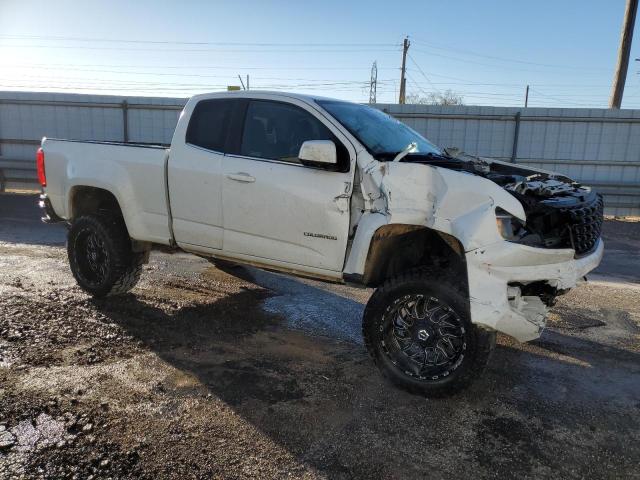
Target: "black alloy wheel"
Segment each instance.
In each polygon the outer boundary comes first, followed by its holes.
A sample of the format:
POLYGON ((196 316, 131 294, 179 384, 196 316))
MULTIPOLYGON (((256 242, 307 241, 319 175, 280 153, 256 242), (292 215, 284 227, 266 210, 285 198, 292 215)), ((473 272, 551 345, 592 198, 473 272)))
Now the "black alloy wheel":
POLYGON ((450 374, 462 363, 466 349, 465 328, 458 314, 450 307, 434 297, 421 294, 409 294, 398 299, 388 308, 383 317, 382 325, 381 348, 393 364, 402 369, 406 374, 421 380, 430 379, 434 380, 450 374))

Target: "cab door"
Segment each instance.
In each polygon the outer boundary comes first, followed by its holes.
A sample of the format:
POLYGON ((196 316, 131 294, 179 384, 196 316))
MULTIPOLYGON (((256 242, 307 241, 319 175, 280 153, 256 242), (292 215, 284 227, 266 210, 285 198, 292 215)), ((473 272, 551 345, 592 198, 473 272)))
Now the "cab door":
POLYGON ((184 138, 176 139, 172 144, 167 174, 174 236, 178 245, 188 250, 222 249, 223 241, 222 202, 222 184, 221 169, 225 146, 229 133, 231 119, 238 100, 216 98, 200 100, 194 108, 184 138))
POLYGON ((248 102, 235 152, 228 153, 222 161, 223 247, 225 256, 251 258, 261 263, 288 266, 295 270, 342 272, 349 230, 349 202, 353 183, 352 148, 344 138, 339 138, 333 126, 324 122, 322 116, 301 102, 297 104, 254 98, 248 102), (305 140, 331 140, 336 143, 339 164, 327 169, 303 165, 298 158, 299 147, 305 140))

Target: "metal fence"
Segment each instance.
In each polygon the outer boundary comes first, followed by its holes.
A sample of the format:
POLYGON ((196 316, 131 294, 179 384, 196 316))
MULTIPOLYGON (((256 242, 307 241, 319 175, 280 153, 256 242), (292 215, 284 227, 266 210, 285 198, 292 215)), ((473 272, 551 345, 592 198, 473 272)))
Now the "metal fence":
MULTIPOLYGON (((377 107, 393 115, 414 128, 438 145, 445 147, 454 146, 470 153, 560 172, 587 184, 596 186, 605 195, 606 213, 618 215, 640 215, 640 110, 523 108, 378 104, 377 107)), ((42 136, 87 140, 97 140, 168 144, 185 100, 180 98, 130 97, 22 92, 0 92, 0 182, 27 183, 35 180, 34 154, 42 136)))
POLYGON ((35 153, 42 137, 140 143, 169 144, 180 112, 187 100, 183 98, 130 97, 26 92, 0 92, 0 190, 7 185, 26 188, 33 187, 36 180, 35 165, 35 153))
POLYGON ((520 108, 465 106, 390 105, 377 106, 425 135, 434 143, 441 146, 455 146, 469 153, 563 173, 586 184, 592 185, 605 195, 606 214, 640 216, 640 110, 541 108, 520 108))

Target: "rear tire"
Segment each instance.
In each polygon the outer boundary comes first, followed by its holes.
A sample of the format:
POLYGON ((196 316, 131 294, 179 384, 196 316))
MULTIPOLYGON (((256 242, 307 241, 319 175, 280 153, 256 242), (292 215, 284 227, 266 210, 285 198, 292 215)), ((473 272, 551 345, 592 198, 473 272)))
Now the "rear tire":
POLYGON ((136 285, 141 275, 142 267, 146 257, 145 252, 132 252, 130 239, 122 217, 108 213, 81 216, 73 222, 68 234, 67 250, 70 267, 74 277, 81 288, 95 297, 102 297, 126 293, 136 285))
POLYGON ((451 395, 469 386, 484 370, 495 347, 496 333, 476 327, 470 320, 468 297, 461 287, 460 282, 446 272, 421 268, 410 271, 388 280, 374 292, 365 309, 363 321, 363 333, 367 349, 383 375, 396 385, 410 392, 430 397, 439 397, 451 395))

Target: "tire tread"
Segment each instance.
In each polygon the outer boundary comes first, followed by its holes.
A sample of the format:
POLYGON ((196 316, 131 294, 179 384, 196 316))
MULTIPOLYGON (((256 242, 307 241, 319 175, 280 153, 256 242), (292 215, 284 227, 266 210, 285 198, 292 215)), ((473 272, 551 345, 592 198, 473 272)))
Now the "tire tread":
POLYGON ((376 366, 381 370, 384 376, 400 387, 412 393, 433 397, 443 397, 452 395, 466 388, 485 371, 494 349, 496 336, 495 332, 471 325, 474 342, 474 355, 472 363, 458 375, 453 376, 452 380, 436 387, 425 384, 420 386, 413 382, 408 381, 396 372, 389 371, 381 360, 371 334, 379 312, 383 312, 386 307, 386 298, 407 283, 418 282, 437 278, 439 284, 452 290, 466 300, 467 309, 465 313, 468 317, 468 296, 465 290, 466 282, 462 282, 456 278, 453 272, 431 267, 419 267, 407 271, 389 279, 376 289, 365 308, 362 329, 365 345, 376 366))
MULTIPOLYGON (((130 238, 122 217, 110 212, 102 211, 96 214, 82 216, 75 220, 69 234, 71 239, 74 224, 89 223, 98 231, 102 230, 111 245, 110 254, 113 259, 109 281, 102 287, 97 289, 84 286, 76 274, 72 265, 72 271, 81 288, 96 297, 102 297, 120 295, 128 292, 137 284, 140 279, 145 258, 145 252, 132 252, 130 238)), ((68 247, 70 263, 72 263, 72 242, 68 242, 68 247)))

